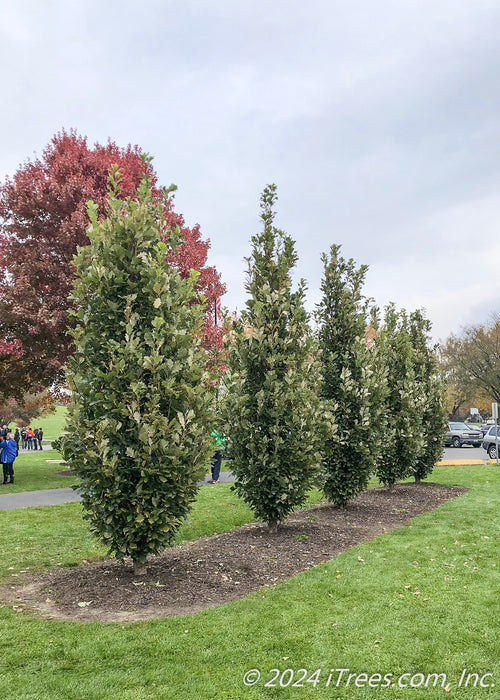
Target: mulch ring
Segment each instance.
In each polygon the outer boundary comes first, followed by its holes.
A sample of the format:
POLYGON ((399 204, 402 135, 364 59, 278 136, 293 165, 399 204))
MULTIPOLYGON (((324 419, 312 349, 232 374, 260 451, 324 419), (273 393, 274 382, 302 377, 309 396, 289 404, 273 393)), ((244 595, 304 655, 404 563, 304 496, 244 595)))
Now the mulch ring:
POLYGON ((131 562, 124 563, 113 559, 50 571, 28 581, 17 579, 17 584, 0 589, 0 598, 19 609, 30 608, 41 611, 45 616, 82 621, 131 621, 193 613, 205 608, 241 598, 263 586, 273 585, 299 572, 331 559, 353 545, 404 525, 412 518, 435 508, 444 502, 465 492, 464 488, 429 483, 396 485, 392 491, 381 488, 369 489, 343 509, 324 504, 292 514, 275 534, 261 523, 250 523, 229 532, 183 543, 151 559, 145 576, 134 577, 131 562))

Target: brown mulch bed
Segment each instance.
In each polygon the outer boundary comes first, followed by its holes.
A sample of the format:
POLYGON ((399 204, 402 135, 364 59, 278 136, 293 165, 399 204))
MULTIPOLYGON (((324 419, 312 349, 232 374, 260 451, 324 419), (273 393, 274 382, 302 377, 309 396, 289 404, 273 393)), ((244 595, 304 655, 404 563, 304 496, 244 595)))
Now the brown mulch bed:
POLYGON ((331 559, 353 545, 406 524, 411 518, 433 509, 468 489, 429 483, 396 485, 392 491, 379 488, 367 490, 343 510, 324 504, 294 513, 275 534, 261 523, 253 523, 239 527, 229 532, 184 543, 152 558, 145 576, 134 577, 131 564, 125 564, 114 559, 51 571, 22 584, 0 588, 0 598, 18 606, 36 609, 51 617, 89 621, 128 621, 191 613, 242 597, 263 586, 275 584, 299 572, 331 559))

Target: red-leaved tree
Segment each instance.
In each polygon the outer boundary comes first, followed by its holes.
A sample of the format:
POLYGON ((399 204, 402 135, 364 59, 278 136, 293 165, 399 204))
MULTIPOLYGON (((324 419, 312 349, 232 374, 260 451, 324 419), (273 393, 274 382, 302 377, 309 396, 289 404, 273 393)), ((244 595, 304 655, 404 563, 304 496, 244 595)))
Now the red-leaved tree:
POLYGON ((15 419, 18 427, 29 424, 35 419, 41 416, 55 411, 55 398, 49 390, 45 390, 34 395, 28 392, 23 395, 22 399, 16 400, 13 396, 0 403, 0 421, 2 425, 8 425, 15 419))
POLYGON ((120 197, 133 197, 144 172, 152 177, 157 198, 163 198, 166 234, 178 225, 182 241, 172 261, 186 276, 191 268, 199 271, 198 293, 207 303, 204 337, 205 347, 219 357, 222 350, 221 329, 214 328, 213 310, 216 299, 226 291, 215 268, 207 265, 208 241, 203 241, 198 226, 187 228, 182 216, 174 211, 171 202, 156 184, 156 177, 151 165, 142 158, 139 147, 120 148, 110 141, 105 145, 88 146, 87 139, 72 131, 62 131, 54 136, 40 158, 25 163, 0 188, 0 338, 0 367, 4 365, 9 370, 5 376, 0 376, 0 398, 41 389, 64 381, 63 368, 74 347, 68 332, 68 298, 73 278, 72 260, 77 248, 88 244, 86 202, 91 199, 97 204, 101 215, 106 213, 108 172, 111 165, 118 165, 122 174, 120 197))

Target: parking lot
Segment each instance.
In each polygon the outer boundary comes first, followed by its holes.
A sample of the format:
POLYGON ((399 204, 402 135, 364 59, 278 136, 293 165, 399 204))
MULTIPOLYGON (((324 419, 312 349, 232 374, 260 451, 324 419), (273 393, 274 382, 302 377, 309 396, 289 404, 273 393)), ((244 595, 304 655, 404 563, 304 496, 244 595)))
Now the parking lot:
POLYGON ((462 448, 445 447, 443 451, 443 455, 442 459, 447 461, 450 460, 477 460, 477 462, 485 462, 489 459, 486 451, 482 447, 476 448, 465 444, 462 448))

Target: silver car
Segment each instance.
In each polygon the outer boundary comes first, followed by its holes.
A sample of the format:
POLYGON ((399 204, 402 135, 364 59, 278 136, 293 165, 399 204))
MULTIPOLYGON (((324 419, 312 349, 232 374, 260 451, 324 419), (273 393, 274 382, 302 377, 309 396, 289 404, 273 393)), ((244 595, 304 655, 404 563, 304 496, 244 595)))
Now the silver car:
POLYGON ((449 422, 448 425, 448 430, 445 439, 445 446, 461 447, 465 444, 469 444, 480 448, 483 438, 482 432, 478 429, 471 428, 464 423, 449 422))
POLYGON ((486 450, 491 460, 492 459, 496 459, 497 453, 498 445, 500 445, 500 426, 492 425, 484 437, 482 443, 483 448, 486 450))

